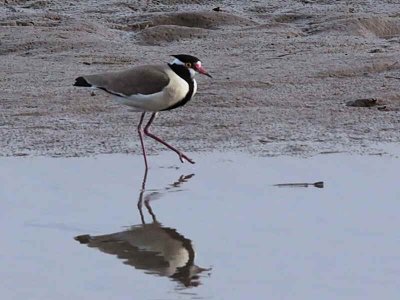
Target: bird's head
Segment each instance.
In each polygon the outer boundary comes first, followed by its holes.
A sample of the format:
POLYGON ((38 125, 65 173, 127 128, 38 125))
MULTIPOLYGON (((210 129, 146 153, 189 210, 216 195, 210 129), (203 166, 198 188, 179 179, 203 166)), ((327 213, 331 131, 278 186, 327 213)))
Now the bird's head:
POLYGON ((187 68, 189 69, 190 73, 194 75, 196 72, 207 76, 211 78, 213 77, 202 67, 201 61, 197 58, 193 56, 184 54, 179 54, 177 55, 171 55, 176 58, 175 59, 172 63, 173 64, 183 65, 187 68))

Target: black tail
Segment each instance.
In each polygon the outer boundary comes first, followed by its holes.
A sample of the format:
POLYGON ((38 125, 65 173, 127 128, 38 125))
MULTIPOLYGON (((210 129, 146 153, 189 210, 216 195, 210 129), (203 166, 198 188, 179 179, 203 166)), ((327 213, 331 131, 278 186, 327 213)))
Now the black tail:
POLYGON ((74 237, 74 239, 78 241, 82 244, 88 244, 91 240, 92 239, 91 236, 86 234, 87 235, 82 235, 74 237))
POLYGON ((92 85, 86 81, 87 80, 83 77, 79 77, 74 80, 76 80, 74 84, 74 86, 89 87, 93 86, 92 85))

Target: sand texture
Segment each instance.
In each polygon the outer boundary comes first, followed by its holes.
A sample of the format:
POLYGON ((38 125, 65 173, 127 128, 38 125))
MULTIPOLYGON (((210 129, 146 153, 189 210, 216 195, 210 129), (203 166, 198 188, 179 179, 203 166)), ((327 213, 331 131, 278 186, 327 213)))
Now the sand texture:
MULTIPOLYGON (((152 131, 185 151, 243 151, 265 155, 310 155, 340 151, 375 153, 381 152, 379 143, 400 142, 400 14, 398 1, 388 0, 364 1, 309 0, 231 1, 174 0, 140 1, 110 0, 87 1, 57 0, 44 1, 2 0, 0 6, 0 156, 33 155, 78 156, 102 153, 141 153, 136 130, 139 115, 116 103, 101 90, 91 97, 90 90, 71 86, 77 76, 126 69, 134 65, 170 62, 170 54, 186 53, 196 55, 214 78, 197 76, 198 94, 185 107, 160 114, 152 131)), ((151 154, 164 149, 162 145, 145 140, 151 154)))

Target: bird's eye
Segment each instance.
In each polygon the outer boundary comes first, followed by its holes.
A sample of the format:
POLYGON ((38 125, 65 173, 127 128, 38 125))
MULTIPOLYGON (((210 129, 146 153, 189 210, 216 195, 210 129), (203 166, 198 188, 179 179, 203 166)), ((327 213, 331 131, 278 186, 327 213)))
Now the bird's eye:
POLYGON ((189 63, 185 63, 185 65, 187 68, 191 68, 192 66, 192 64, 188 62, 189 63))

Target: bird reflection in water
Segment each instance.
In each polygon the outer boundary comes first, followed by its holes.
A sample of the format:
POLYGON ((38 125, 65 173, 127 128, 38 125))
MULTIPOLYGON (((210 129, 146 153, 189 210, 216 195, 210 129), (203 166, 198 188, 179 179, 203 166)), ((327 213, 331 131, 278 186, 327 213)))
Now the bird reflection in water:
POLYGON ((149 274, 169 277, 187 287, 199 286, 200 282, 199 274, 210 269, 202 268, 194 264, 195 254, 191 240, 186 238, 175 229, 163 226, 158 222, 155 214, 150 205, 150 201, 157 199, 166 192, 171 191, 177 191, 181 185, 195 175, 180 176, 177 181, 160 191, 146 194, 147 168, 144 174, 144 176, 137 206, 140 214, 142 224, 132 226, 127 230, 115 233, 95 236, 87 235, 79 235, 74 239, 93 248, 97 248, 104 253, 115 255, 126 264, 144 271, 149 274), (143 203, 152 219, 152 222, 146 224, 143 209, 143 203))

